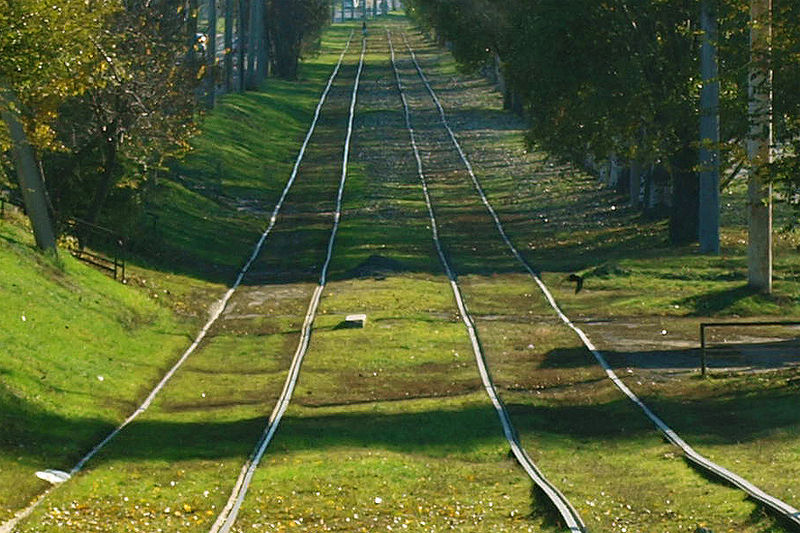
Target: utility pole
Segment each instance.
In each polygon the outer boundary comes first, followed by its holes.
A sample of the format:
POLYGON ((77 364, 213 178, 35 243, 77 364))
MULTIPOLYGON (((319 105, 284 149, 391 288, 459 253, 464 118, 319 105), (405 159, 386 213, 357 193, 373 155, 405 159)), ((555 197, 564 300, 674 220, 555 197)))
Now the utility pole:
POLYGON ((766 294, 772 293, 772 187, 768 180, 769 165, 772 160, 773 131, 772 124, 772 72, 770 62, 772 31, 772 0, 751 0, 751 24, 750 35, 751 63, 749 75, 749 112, 750 130, 747 142, 747 149, 749 161, 748 205, 749 215, 748 266, 748 282, 751 287, 766 294))
POLYGON ((208 0, 208 21, 209 25, 207 35, 207 62, 206 66, 207 86, 207 104, 209 108, 213 108, 215 104, 216 81, 215 78, 216 54, 216 33, 217 17, 216 0, 208 0))
POLYGON ((700 21, 703 34, 701 52, 701 68, 702 88, 700 97, 699 202, 699 239, 701 253, 719 254, 720 250, 719 228, 720 224, 720 199, 719 184, 720 164, 719 145, 720 137, 719 114, 719 87, 717 52, 718 32, 716 16, 716 0, 701 0, 701 14, 700 21))

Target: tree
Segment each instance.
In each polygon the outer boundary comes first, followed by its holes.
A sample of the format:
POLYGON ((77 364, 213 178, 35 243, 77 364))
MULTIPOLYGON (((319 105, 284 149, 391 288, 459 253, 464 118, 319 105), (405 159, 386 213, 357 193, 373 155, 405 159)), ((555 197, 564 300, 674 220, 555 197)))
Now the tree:
MULTIPOLYGON (((599 3, 593 0, 463 0, 408 0, 407 9, 425 27, 432 28, 452 44, 453 53, 464 66, 499 65, 512 105, 522 107, 531 124, 527 140, 552 154, 580 164, 590 155, 595 160, 607 159, 613 154, 635 167, 652 167, 667 177, 673 194, 669 204, 670 240, 677 245, 698 241, 700 216, 698 169, 715 171, 717 165, 738 164, 748 135, 746 70, 749 62, 747 36, 747 6, 745 0, 714 0, 716 17, 699 17, 702 2, 708 8, 712 0, 611 0, 599 3), (705 84, 698 83, 699 52, 704 40, 711 67, 705 84), (704 141, 699 140, 701 87, 713 112, 704 114, 704 141), (700 32, 702 20, 710 24, 716 19, 720 27, 715 40, 713 25, 700 32), (715 76, 713 69, 713 41, 721 67, 715 76), (703 150, 706 163, 698 167, 698 154, 703 150), (719 103, 713 100, 718 85, 719 103)), ((781 64, 780 95, 788 110, 781 118, 781 147, 795 147, 800 136, 797 114, 800 107, 797 45, 800 22, 800 10, 795 3, 783 3, 778 16, 781 21, 781 64)), ((716 186, 713 182, 704 186, 704 233, 710 229, 713 250, 717 241, 716 186)), ((792 180, 790 168, 800 169, 794 148, 782 155, 785 189, 800 191, 800 179, 792 180)), ((638 172, 634 173, 631 190, 638 191, 638 172)))
POLYGON ((7 1, 0 13, 0 104, 5 130, 0 131, 0 144, 3 149, 13 148, 19 185, 23 192, 26 210, 31 219, 37 244, 40 248, 55 250, 54 232, 47 206, 46 192, 39 169, 37 151, 53 146, 53 132, 51 126, 57 114, 57 108, 66 99, 82 92, 94 82, 100 64, 96 60, 98 56, 95 44, 109 15, 117 6, 112 2, 105 2, 95 5, 79 0, 18 0, 13 2, 7 1))
POLYGON ((296 79, 299 61, 303 54, 309 52, 317 45, 321 31, 328 22, 328 0, 270 0, 268 4, 267 26, 270 44, 273 51, 272 62, 275 74, 279 77, 286 79, 296 79))
POLYGON ((770 293, 772 289, 772 190, 768 174, 769 166, 772 161, 773 137, 772 114, 772 73, 770 58, 772 39, 772 0, 751 0, 751 26, 750 30, 751 64, 749 76, 749 100, 750 130, 747 142, 747 149, 750 167, 748 190, 749 233, 748 248, 748 279, 750 286, 764 293, 770 293))
POLYGON ((46 155, 43 165, 51 179, 49 183, 55 206, 63 216, 79 216, 92 223, 99 221, 108 201, 117 191, 130 200, 112 212, 117 218, 125 214, 151 170, 160 168, 166 159, 188 149, 187 140, 192 133, 197 106, 195 96, 201 80, 202 54, 187 54, 185 17, 168 1, 127 0, 126 5, 108 20, 105 33, 93 44, 100 55, 98 59, 103 68, 94 81, 83 93, 61 104, 55 125, 56 139, 61 148, 46 155))
POLYGON ((719 93, 720 87, 717 54, 717 45, 718 37, 715 0, 701 0, 701 29, 703 33, 701 51, 701 71, 702 85, 700 103, 700 144, 699 193, 699 239, 701 252, 718 254, 720 250, 720 183, 719 179, 720 167, 719 93))

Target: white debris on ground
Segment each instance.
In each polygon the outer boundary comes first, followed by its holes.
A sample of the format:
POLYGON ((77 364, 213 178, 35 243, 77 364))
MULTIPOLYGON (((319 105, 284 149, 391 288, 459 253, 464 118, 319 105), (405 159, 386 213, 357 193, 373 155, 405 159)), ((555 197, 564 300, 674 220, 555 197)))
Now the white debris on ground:
POLYGON ((48 469, 43 471, 37 471, 35 475, 39 478, 52 484, 58 484, 62 483, 66 481, 71 477, 69 473, 59 470, 52 469, 48 469))

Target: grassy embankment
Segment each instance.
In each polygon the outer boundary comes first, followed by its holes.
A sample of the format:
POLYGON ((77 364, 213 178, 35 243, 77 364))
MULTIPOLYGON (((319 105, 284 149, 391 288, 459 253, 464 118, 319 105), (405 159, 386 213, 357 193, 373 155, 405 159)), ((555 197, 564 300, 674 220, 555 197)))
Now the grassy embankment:
MULTIPOLYGON (((158 218, 156 230, 149 238, 150 256, 134 257, 128 264, 128 285, 119 284, 62 252, 59 262, 44 260, 32 250, 32 239, 19 216, 0 221, 3 243, 0 249, 3 330, 0 339, 3 348, 0 431, 0 519, 6 519, 48 485, 34 477, 35 470, 54 468, 67 469, 136 407, 196 334, 207 315, 209 303, 219 296, 250 252, 289 173, 324 83, 343 45, 346 33, 338 30, 327 38, 323 55, 305 62, 301 81, 293 83, 272 81, 266 91, 226 96, 203 123, 204 133, 194 140, 195 151, 175 169, 174 176, 163 178, 149 208, 158 218)), ((168 441, 158 442, 159 426, 147 430, 139 447, 130 447, 119 455, 133 457, 162 456, 169 463, 168 441)), ((212 363, 209 373, 236 356, 237 347, 220 350, 220 360, 212 363)), ((135 458, 129 471, 119 473, 111 483, 124 485, 135 470, 135 458)))

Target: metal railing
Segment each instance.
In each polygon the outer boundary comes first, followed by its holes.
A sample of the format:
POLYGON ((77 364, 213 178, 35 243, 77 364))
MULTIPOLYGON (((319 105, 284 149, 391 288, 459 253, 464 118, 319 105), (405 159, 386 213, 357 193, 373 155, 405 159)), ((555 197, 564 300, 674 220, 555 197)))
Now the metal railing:
POLYGON ((68 246, 69 253, 78 259, 108 272, 117 280, 124 282, 126 278, 126 265, 125 261, 126 251, 125 240, 113 230, 78 218, 73 218, 62 222, 64 231, 76 240, 68 246), (92 251, 87 250, 87 246, 92 246, 92 251))
POLYGON ((705 322, 700 324, 701 363, 701 373, 704 377, 707 373, 707 347, 705 330, 708 328, 725 327, 751 327, 760 326, 764 327, 769 326, 800 326, 800 321, 752 321, 750 322, 705 322))

